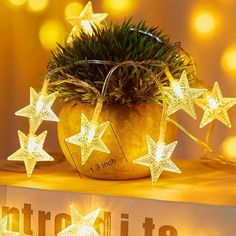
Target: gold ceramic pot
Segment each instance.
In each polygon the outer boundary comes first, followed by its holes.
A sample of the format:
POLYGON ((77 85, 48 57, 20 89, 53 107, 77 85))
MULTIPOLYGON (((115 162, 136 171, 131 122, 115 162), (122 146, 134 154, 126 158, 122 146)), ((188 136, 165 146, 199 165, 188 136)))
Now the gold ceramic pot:
MULTIPOLYGON (((154 140, 158 140, 161 118, 161 110, 159 106, 147 104, 141 105, 103 105, 103 108, 99 118, 99 123, 109 121, 110 123, 102 138, 103 141, 110 151, 110 154, 97 151, 93 151, 86 163, 82 166, 80 156, 80 146, 79 146, 65 142, 65 139, 80 132, 81 113, 84 113, 87 118, 91 120, 95 107, 93 105, 85 103, 73 104, 67 103, 61 111, 59 116, 60 120, 58 127, 58 135, 61 148, 67 160, 81 173, 89 177, 100 179, 119 180, 142 178, 150 175, 149 168, 135 164, 131 161, 146 154, 147 152, 147 148, 146 139, 147 135, 151 136, 154 140)), ((176 136, 176 128, 172 125, 167 126, 166 142, 168 143, 174 140, 176 136)))

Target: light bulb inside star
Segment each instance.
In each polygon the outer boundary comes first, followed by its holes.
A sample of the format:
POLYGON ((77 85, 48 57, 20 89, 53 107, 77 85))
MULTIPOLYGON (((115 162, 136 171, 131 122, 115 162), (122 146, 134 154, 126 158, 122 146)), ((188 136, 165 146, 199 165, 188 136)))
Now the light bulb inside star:
POLYGON ((81 128, 79 133, 65 139, 66 142, 76 145, 81 147, 81 164, 84 165, 87 161, 93 151, 98 151, 108 153, 110 153, 110 151, 102 140, 102 137, 106 130, 109 125, 109 122, 105 122, 100 124, 98 123, 94 123, 88 120, 86 116, 82 113, 81 116, 81 128))

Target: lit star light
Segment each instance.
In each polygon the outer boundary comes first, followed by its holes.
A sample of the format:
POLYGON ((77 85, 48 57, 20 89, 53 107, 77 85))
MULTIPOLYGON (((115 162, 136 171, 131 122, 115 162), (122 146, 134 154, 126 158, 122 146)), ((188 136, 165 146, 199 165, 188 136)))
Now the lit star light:
POLYGON ((31 128, 31 132, 35 132, 38 128, 42 122, 43 120, 52 121, 59 121, 58 117, 57 117, 51 109, 51 107, 53 104, 56 98, 58 93, 57 92, 50 94, 37 93, 33 88, 30 88, 30 104, 15 113, 18 116, 28 117, 30 120, 31 128))
POLYGON ((8 216, 6 216, 1 219, 0 220, 0 236, 20 236, 20 233, 16 232, 9 231, 7 230, 8 220, 8 216))
POLYGON ((47 131, 45 131, 39 135, 38 136, 34 134, 29 134, 27 137, 23 132, 19 131, 18 130, 18 134, 20 142, 20 149, 19 149, 14 153, 10 156, 9 155, 8 160, 13 161, 24 161, 26 169, 27 175, 29 177, 31 176, 35 166, 38 161, 53 161, 54 159, 47 153, 43 150, 43 144, 45 140, 47 133, 47 131))
POLYGON ((216 119, 223 123, 230 128, 231 127, 231 123, 228 114, 228 109, 229 109, 236 104, 236 98, 227 98, 222 96, 220 88, 217 82, 215 82, 212 91, 207 94, 204 98, 198 99, 195 102, 198 106, 202 108, 204 111, 203 117, 200 124, 200 128, 204 127, 206 125, 216 119))
POLYGON ((151 172, 152 183, 155 184, 163 171, 175 172, 176 173, 181 173, 181 172, 178 168, 172 161, 170 158, 177 144, 177 141, 171 143, 166 145, 164 142, 154 142, 154 140, 149 136, 147 136, 147 140, 148 152, 149 153, 144 156, 134 160, 133 162, 137 164, 143 165, 149 167, 151 172))
POLYGON ((81 146, 81 161, 82 165, 84 165, 93 151, 93 150, 102 151, 100 152, 110 153, 109 149, 107 147, 101 139, 104 133, 109 125, 109 121, 99 124, 92 124, 86 117, 82 112, 81 117, 81 128, 80 133, 77 134, 66 139, 65 140, 65 141, 76 145, 81 146))
POLYGON ((94 26, 95 27, 101 27, 101 21, 102 21, 109 15, 106 13, 98 13, 94 14, 93 12, 92 5, 91 1, 89 1, 79 16, 71 17, 67 18, 67 20, 73 27, 69 36, 67 40, 67 43, 69 43, 73 41, 73 37, 75 36, 79 36, 80 31, 82 30, 86 32, 87 34, 92 35, 94 26))
POLYGON ((77 209, 72 206, 71 209, 71 218, 72 224, 57 234, 57 236, 99 236, 99 235, 93 226, 99 214, 100 210, 98 209, 92 212, 85 216, 81 216, 77 209))
POLYGON ((165 97, 167 101, 165 102, 168 104, 167 109, 167 114, 168 116, 176 112, 181 109, 182 109, 192 117, 196 120, 196 116, 193 101, 199 97, 207 91, 206 89, 192 88, 190 88, 186 73, 186 71, 183 71, 179 80, 174 80, 170 82, 170 86, 168 87, 163 87, 163 92, 165 97))

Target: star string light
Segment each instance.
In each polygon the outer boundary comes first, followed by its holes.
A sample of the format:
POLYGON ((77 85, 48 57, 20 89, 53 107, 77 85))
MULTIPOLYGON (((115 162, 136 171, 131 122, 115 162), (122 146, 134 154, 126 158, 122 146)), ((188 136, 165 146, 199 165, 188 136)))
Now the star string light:
POLYGON ((91 1, 89 1, 84 8, 80 15, 78 16, 71 17, 67 18, 67 21, 73 26, 70 34, 67 40, 67 43, 71 43, 73 41, 73 37, 75 36, 79 36, 81 30, 85 31, 87 34, 92 35, 93 33, 93 28, 96 27, 100 28, 102 26, 101 23, 108 15, 107 13, 98 13, 94 14, 93 12, 92 5, 91 1))
POLYGON ((147 143, 148 153, 145 155, 134 160, 133 161, 134 163, 142 165, 150 168, 151 174, 152 184, 156 184, 157 181, 163 171, 175 172, 176 173, 182 173, 179 169, 170 158, 177 144, 177 141, 167 144, 165 142, 166 127, 167 123, 166 119, 167 113, 166 108, 166 104, 167 103, 163 102, 163 106, 162 117, 160 124, 159 142, 155 142, 148 134, 147 137, 147 143))
POLYGON ((71 143, 77 145, 81 147, 81 164, 84 165, 90 156, 93 151, 94 150, 107 153, 111 153, 107 147, 102 140, 102 137, 106 130, 109 125, 109 121, 99 124, 98 121, 97 121, 102 108, 102 100, 98 101, 94 112, 92 120, 90 122, 87 118, 82 112, 81 117, 81 128, 79 133, 65 139, 66 142, 71 143))
POLYGON ((57 236, 99 236, 99 235, 93 226, 100 212, 100 210, 98 209, 82 217, 76 208, 72 206, 70 210, 71 212, 71 218, 72 224, 57 234, 57 236))
POLYGON ((204 127, 206 125, 214 120, 217 120, 221 122, 227 126, 227 127, 231 128, 231 123, 228 114, 228 109, 229 109, 236 104, 236 98, 233 98, 223 97, 218 83, 216 82, 215 81, 212 91, 207 93, 207 94, 204 98, 198 99, 195 102, 198 106, 204 110, 204 113, 200 124, 200 128, 204 127))
POLYGON ((157 144, 150 136, 147 136, 147 138, 148 154, 145 155, 133 161, 134 163, 149 167, 151 172, 152 184, 155 184, 163 171, 175 172, 176 173, 182 173, 179 169, 170 158, 177 144, 177 141, 173 142, 169 144, 165 144, 165 142, 159 142, 158 140, 157 144))
POLYGON ((13 161, 24 161, 25 167, 26 167, 27 177, 31 177, 33 171, 35 166, 38 161, 52 161, 54 160, 48 153, 43 150, 43 144, 45 140, 47 133, 47 131, 45 131, 39 135, 38 136, 34 134, 29 134, 27 137, 23 132, 19 131, 18 130, 18 134, 20 143, 20 149, 19 149, 14 153, 12 155, 8 157, 8 160, 13 161))
POLYGON ((168 105, 167 110, 167 115, 169 116, 174 113, 181 109, 183 110, 193 118, 196 119, 196 115, 194 107, 193 101, 202 95, 207 91, 206 89, 192 88, 189 85, 188 79, 187 78, 186 71, 183 71, 179 80, 173 79, 172 75, 169 74, 171 73, 167 73, 168 76, 167 76, 170 81, 170 86, 164 86, 163 88, 163 92, 164 98, 165 98, 168 105))
POLYGON ((43 92, 38 93, 32 88, 30 88, 30 104, 15 113, 18 116, 28 117, 30 120, 30 132, 34 133, 38 128, 44 120, 49 121, 54 121, 58 122, 59 120, 55 113, 51 110, 51 106, 52 106, 58 94, 58 92, 57 92, 50 94, 46 94, 48 93, 41 91, 43 92))
POLYGON ((8 231, 7 227, 8 223, 8 219, 9 217, 8 215, 6 216, 1 219, 0 220, 0 236, 20 236, 20 233, 11 231, 8 231))

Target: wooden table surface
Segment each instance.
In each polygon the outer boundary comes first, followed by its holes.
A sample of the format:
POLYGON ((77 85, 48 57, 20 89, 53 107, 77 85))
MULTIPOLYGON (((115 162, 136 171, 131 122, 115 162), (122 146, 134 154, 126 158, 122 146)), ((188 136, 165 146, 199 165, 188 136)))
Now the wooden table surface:
POLYGON ((182 171, 182 174, 175 174, 164 172, 156 185, 152 186, 150 178, 125 181, 112 181, 91 179, 83 176, 81 178, 76 171, 65 161, 61 159, 56 162, 48 163, 38 163, 33 175, 30 179, 27 178, 22 165, 6 161, 0 161, 0 185, 22 187, 49 190, 56 190, 92 194, 141 198, 170 201, 200 203, 215 205, 223 205, 236 206, 236 170, 231 172, 209 167, 197 161, 175 160, 175 161, 182 171))

